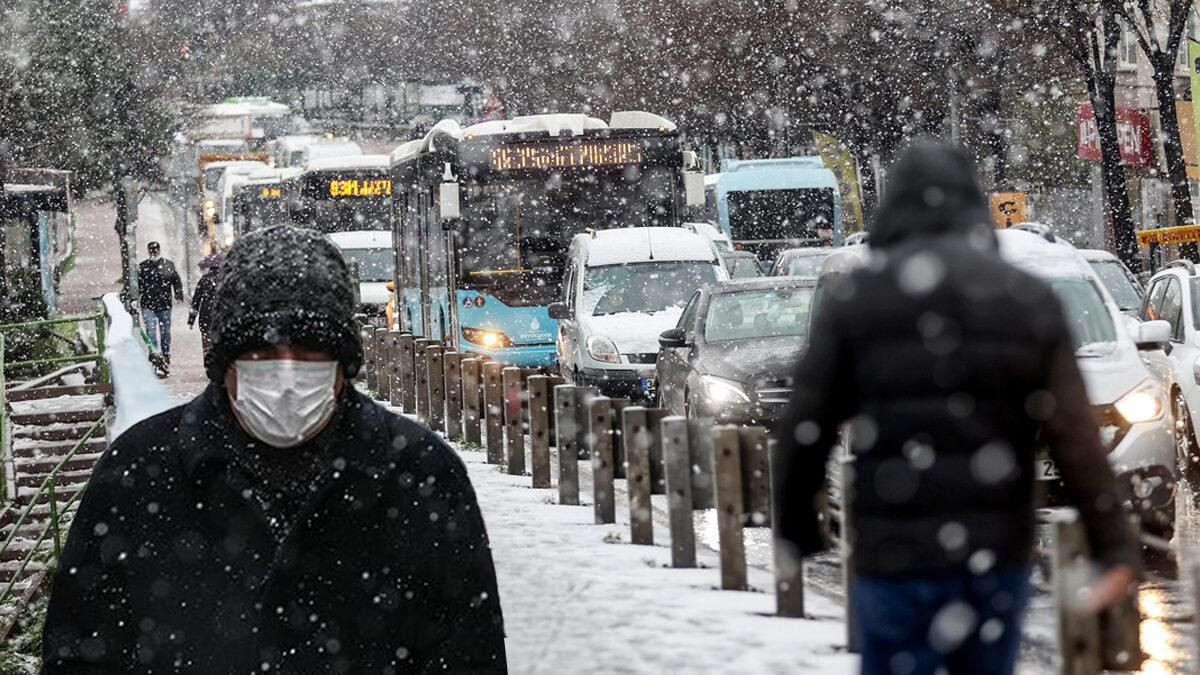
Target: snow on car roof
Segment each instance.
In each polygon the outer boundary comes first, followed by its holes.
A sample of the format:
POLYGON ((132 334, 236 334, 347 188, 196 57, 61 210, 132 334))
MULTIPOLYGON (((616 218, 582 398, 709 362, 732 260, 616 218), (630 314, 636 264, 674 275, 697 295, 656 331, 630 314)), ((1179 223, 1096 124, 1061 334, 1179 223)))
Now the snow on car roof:
POLYGON ((392 233, 385 231, 346 231, 331 233, 327 235, 331 241, 341 249, 392 248, 392 233))
POLYGON ((1090 262, 1097 262, 1102 261, 1107 262, 1120 260, 1114 254, 1106 250, 1098 249, 1078 249, 1078 251, 1084 258, 1090 262))
POLYGON ((315 158, 306 163, 305 172, 317 171, 351 169, 385 169, 389 167, 390 161, 388 155, 378 154, 352 155, 333 157, 315 158))
POLYGON ((658 261, 716 261, 717 257, 711 242, 705 237, 687 229, 672 227, 637 227, 597 231, 593 234, 576 235, 585 239, 588 266, 598 266, 658 261))
POLYGON ((997 231, 1001 257, 1008 262, 1040 277, 1091 276, 1092 270, 1083 256, 1068 242, 1059 238, 1051 240, 1039 233, 1015 229, 1007 229, 997 231))

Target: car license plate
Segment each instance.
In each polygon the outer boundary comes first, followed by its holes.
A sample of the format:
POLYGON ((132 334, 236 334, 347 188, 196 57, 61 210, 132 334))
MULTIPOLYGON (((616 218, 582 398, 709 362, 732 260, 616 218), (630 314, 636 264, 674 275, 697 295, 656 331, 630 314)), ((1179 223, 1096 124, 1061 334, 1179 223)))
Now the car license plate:
POLYGON ((1036 479, 1041 480, 1058 480, 1062 477, 1053 460, 1044 458, 1039 458, 1035 460, 1036 479))
POLYGON ((655 394, 655 378, 651 377, 644 377, 640 379, 640 386, 642 394, 649 399, 653 399, 655 394))

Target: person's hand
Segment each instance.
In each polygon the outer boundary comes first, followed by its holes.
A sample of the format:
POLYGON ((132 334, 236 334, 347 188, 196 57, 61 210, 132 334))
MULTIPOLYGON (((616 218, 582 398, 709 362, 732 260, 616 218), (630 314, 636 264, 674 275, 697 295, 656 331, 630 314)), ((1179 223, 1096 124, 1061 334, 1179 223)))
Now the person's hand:
POLYGON ((1112 607, 1121 601, 1128 593, 1130 588, 1136 581, 1136 576, 1133 569, 1125 565, 1119 565, 1107 570, 1092 585, 1086 603, 1087 608, 1090 612, 1095 613, 1112 607))

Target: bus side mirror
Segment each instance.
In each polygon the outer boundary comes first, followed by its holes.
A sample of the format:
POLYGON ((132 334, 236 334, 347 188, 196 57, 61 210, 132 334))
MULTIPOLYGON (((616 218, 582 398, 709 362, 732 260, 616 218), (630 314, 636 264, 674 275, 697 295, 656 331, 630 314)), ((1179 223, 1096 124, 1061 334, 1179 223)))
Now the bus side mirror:
POLYGON ((698 171, 684 171, 685 200, 687 207, 702 207, 705 203, 705 198, 704 191, 705 187, 703 174, 698 171))
POLYGON ((553 302, 548 307, 548 313, 551 318, 557 320, 567 320, 571 318, 571 313, 566 303, 560 302, 553 302))
POLYGON ((445 182, 440 185, 439 211, 441 220, 446 221, 459 219, 461 217, 459 201, 460 193, 458 182, 445 182))

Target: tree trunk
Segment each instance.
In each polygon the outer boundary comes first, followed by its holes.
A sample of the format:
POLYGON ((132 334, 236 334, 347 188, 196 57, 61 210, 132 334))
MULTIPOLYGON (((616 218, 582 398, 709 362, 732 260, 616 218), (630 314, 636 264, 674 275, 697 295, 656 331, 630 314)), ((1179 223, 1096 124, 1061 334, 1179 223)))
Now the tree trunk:
MULTIPOLYGON (((1175 226, 1191 224, 1194 220, 1186 161, 1181 144, 1179 124, 1175 106, 1176 102, 1174 87, 1174 60, 1160 53, 1153 61, 1155 89, 1159 110, 1160 122, 1164 152, 1167 168, 1167 176, 1170 183, 1175 226)), ((1181 251, 1186 257, 1195 260, 1197 256, 1196 245, 1190 244, 1182 247, 1181 251)))
POLYGON ((1136 238, 1136 229, 1131 214, 1125 172, 1121 162, 1115 112, 1115 73, 1109 68, 1101 67, 1090 74, 1089 88, 1097 124, 1102 156, 1101 164, 1104 183, 1106 214, 1111 224, 1112 241, 1106 242, 1114 253, 1135 273, 1140 272, 1141 268, 1136 238))

